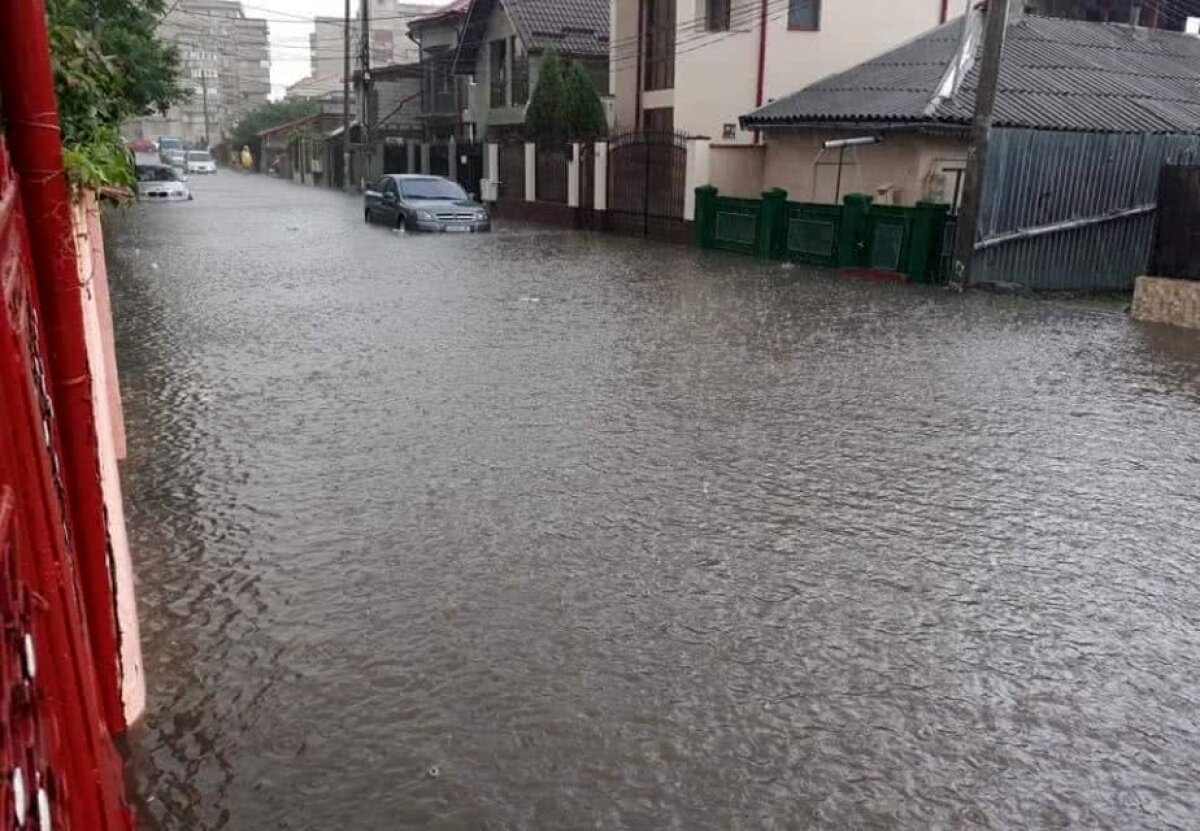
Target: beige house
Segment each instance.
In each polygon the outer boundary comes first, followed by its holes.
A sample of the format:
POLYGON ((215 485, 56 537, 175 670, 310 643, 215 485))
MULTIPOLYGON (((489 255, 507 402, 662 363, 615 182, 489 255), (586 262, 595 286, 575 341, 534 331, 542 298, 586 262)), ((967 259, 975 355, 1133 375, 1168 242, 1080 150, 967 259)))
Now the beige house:
POLYGON ((453 73, 468 78, 466 126, 470 139, 495 138, 520 134, 530 96, 537 83, 541 58, 548 50, 555 50, 568 61, 579 61, 590 74, 601 97, 608 94, 609 67, 609 0, 471 0, 459 36, 453 63, 453 73))
MULTIPOLYGON (((664 0, 611 0, 610 72, 618 130, 669 129, 712 138, 714 172, 727 179, 752 162, 740 158, 739 151, 725 152, 722 147, 752 148, 757 144, 755 131, 740 127, 740 115, 830 74, 847 68, 965 12, 969 0, 664 0)), ((748 150, 752 158, 761 150, 748 150)))
MULTIPOLYGON (((1157 28, 1033 15, 1011 10, 1000 71, 972 265, 974 281, 1019 284, 1042 290, 1125 290, 1145 271, 1153 246, 1161 171, 1167 164, 1193 164, 1200 155, 1200 37, 1157 28)), ((925 199, 954 205, 959 201, 975 104, 985 14, 978 9, 883 54, 796 91, 742 117, 741 125, 763 135, 763 164, 757 179, 749 172, 747 191, 781 186, 795 202, 830 203, 852 191, 874 195, 876 203, 910 205, 925 199)))

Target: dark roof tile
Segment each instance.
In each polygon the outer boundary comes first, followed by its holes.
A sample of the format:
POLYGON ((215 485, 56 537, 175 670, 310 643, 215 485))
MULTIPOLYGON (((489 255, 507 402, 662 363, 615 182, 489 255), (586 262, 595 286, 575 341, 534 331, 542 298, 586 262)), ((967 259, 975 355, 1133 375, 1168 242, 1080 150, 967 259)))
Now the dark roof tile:
POLYGON ((572 57, 591 58, 607 58, 609 51, 609 0, 472 0, 465 21, 455 62, 455 71, 462 74, 470 73, 486 32, 487 20, 497 2, 503 6, 527 49, 534 52, 552 48, 572 57))

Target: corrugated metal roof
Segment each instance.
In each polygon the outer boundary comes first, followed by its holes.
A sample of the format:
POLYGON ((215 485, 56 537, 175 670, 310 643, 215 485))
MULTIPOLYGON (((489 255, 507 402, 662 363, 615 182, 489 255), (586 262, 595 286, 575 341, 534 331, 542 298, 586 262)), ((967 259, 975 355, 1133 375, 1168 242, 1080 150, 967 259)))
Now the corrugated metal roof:
MULTIPOLYGON (((1010 25, 999 82, 995 121, 1000 126, 1092 131, 1200 133, 1200 38, 1179 33, 1112 24, 1026 15, 1010 25)), ((964 18, 959 18, 887 53, 774 102, 742 118, 747 128, 822 122, 911 122, 968 125, 973 113, 978 67, 968 72, 956 95, 928 111, 937 89, 959 48, 964 18)))

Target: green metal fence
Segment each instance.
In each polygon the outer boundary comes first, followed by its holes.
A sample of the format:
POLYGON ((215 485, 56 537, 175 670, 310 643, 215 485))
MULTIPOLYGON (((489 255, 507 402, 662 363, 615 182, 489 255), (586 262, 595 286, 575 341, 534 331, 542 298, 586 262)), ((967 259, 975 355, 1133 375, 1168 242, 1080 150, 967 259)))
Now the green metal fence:
POLYGON ((715 206, 713 224, 713 234, 716 246, 723 249, 753 254, 756 250, 755 245, 758 237, 763 201, 750 199, 721 198, 715 206))
POLYGON ((914 282, 942 282, 945 278, 944 260, 954 235, 946 233, 953 224, 946 205, 924 202, 912 207, 874 205, 869 195, 849 194, 841 205, 788 202, 782 189, 767 190, 760 199, 722 197, 714 187, 701 187, 696 190, 696 243, 703 248, 729 250, 761 257, 830 267, 870 269, 901 273, 914 282))
POLYGON ((839 206, 788 202, 785 209, 786 226, 782 238, 783 244, 780 258, 798 262, 833 267, 838 265, 838 243, 842 221, 843 209, 839 206))

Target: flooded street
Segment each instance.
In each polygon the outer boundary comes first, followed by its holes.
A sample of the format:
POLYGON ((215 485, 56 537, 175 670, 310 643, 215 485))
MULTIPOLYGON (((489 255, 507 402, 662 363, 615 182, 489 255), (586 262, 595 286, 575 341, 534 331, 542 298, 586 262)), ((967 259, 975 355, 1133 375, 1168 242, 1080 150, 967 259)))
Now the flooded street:
POLYGON ((194 204, 141 206, 109 219, 108 241, 129 447, 125 481, 151 706, 134 748, 144 827, 170 829, 664 829, 1197 828, 1200 804, 1200 334, 1131 324, 1114 309, 864 283, 799 268, 615 237, 502 224, 492 236, 410 236, 363 224, 359 202, 335 193, 227 173, 196 181, 194 204))

